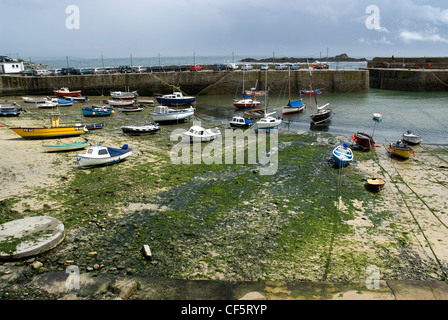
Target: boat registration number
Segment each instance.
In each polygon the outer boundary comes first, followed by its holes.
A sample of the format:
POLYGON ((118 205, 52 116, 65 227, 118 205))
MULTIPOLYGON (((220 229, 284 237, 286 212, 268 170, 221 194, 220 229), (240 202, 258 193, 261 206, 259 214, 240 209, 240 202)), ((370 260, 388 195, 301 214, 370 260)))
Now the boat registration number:
POLYGON ((25 132, 34 132, 34 129, 32 128, 26 128, 22 130, 25 132))

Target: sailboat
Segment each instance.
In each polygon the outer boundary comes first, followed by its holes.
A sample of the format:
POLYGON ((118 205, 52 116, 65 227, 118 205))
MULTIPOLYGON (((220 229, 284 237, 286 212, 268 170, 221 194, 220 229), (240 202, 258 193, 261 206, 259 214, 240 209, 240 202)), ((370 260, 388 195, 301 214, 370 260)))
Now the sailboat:
POLYGON ((238 85, 237 87, 237 91, 235 95, 234 102, 234 106, 237 108, 250 108, 258 106, 261 104, 261 101, 258 101, 250 97, 254 96, 249 96, 245 94, 244 85, 244 71, 245 73, 244 69, 242 72, 243 82, 243 99, 236 99, 236 96, 238 92, 238 85))
POLYGON ((277 108, 277 110, 281 110, 283 115, 288 114, 301 112, 304 110, 306 106, 302 103, 302 99, 291 101, 291 90, 290 69, 288 69, 289 92, 289 101, 287 105, 282 107, 277 108))
MULTIPOLYGON (((271 129, 276 128, 281 124, 282 120, 278 118, 271 116, 277 113, 275 110, 275 112, 267 113, 267 94, 265 96, 265 113, 264 117, 259 120, 256 124, 258 129, 271 129)), ((265 86, 267 86, 267 69, 266 71, 265 82, 265 86)), ((267 93, 267 89, 264 91, 267 93)))
MULTIPOLYGON (((316 107, 317 111, 315 113, 311 113, 310 116, 310 121, 312 126, 315 125, 322 125, 326 124, 330 121, 333 114, 331 109, 327 109, 328 103, 324 105, 319 107, 317 100, 317 95, 314 95, 316 107)), ((309 66, 310 78, 310 91, 313 91, 312 69, 309 66)), ((312 95, 310 95, 310 111, 311 109, 311 103, 312 95)))

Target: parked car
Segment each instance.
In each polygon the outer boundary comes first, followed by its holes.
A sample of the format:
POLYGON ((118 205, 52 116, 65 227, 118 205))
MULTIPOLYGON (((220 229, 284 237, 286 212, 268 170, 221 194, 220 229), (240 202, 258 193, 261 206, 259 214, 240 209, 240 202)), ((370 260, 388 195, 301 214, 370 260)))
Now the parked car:
POLYGON ((289 68, 285 65, 287 64, 275 64, 275 70, 286 70, 289 68))
POLYGON ((89 74, 93 74, 93 70, 88 68, 81 68, 77 70, 77 74, 82 75, 89 74))
POLYGON ((198 71, 202 70, 202 67, 199 65, 195 65, 191 67, 190 66, 190 71, 198 71))
POLYGON ((24 76, 32 76, 34 75, 34 71, 31 69, 26 69, 20 72, 20 74, 24 76))
POLYGON ((151 68, 151 72, 163 72, 164 70, 163 66, 152 66, 151 68))
POLYGON ((99 68, 94 68, 92 70, 94 75, 95 74, 103 74, 107 73, 107 69, 99 68))
POLYGON ((268 70, 269 69, 269 65, 267 64, 262 64, 261 69, 262 70, 268 70))
POLYGON ((184 66, 180 65, 176 67, 175 70, 176 71, 187 71, 189 70, 187 66, 184 66))
POLYGON ((55 76, 58 75, 62 75, 62 69, 55 69, 51 71, 51 74, 55 76))
POLYGON ((61 71, 62 75, 74 75, 78 74, 78 73, 77 69, 73 68, 62 68, 61 71))
POLYGON ((253 68, 254 67, 250 64, 244 64, 241 66, 241 70, 252 70, 253 68))
POLYGON ((130 73, 134 70, 129 66, 120 66, 119 68, 119 72, 124 73, 130 73))
POLYGON ((229 68, 229 67, 223 64, 214 64, 213 66, 213 70, 215 71, 228 70, 229 68))
POLYGON ((34 75, 39 76, 47 76, 52 74, 50 70, 40 69, 41 70, 36 70, 34 71, 34 75))
POLYGON ((297 64, 291 64, 290 66, 289 64, 289 69, 294 70, 299 70, 300 68, 301 67, 297 64))
POLYGON ((136 66, 132 68, 133 72, 141 73, 142 72, 147 72, 148 70, 148 68, 146 67, 140 66, 136 66))

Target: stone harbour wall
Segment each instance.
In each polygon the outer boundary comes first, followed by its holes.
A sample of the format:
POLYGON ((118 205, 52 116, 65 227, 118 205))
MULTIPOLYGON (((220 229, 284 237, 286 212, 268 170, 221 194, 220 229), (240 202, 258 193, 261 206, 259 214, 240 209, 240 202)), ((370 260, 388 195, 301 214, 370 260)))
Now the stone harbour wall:
MULTIPOLYGON (((109 95, 111 91, 118 91, 137 90, 140 96, 151 96, 158 93, 165 94, 180 90, 186 94, 193 95, 225 95, 230 94, 234 95, 237 89, 242 93, 244 73, 244 88, 249 89, 257 85, 257 90, 264 90, 267 77, 267 87, 274 93, 287 92, 289 83, 288 70, 271 70, 267 72, 261 70, 239 71, 206 71, 192 72, 188 71, 180 72, 145 73, 125 73, 86 75, 56 76, 39 76, 4 75, 0 76, 0 95, 53 95, 53 90, 63 87, 67 87, 71 90, 82 90, 82 95, 109 95)), ((313 70, 313 77, 314 88, 330 93, 359 92, 369 92, 369 70, 313 70)), ((290 74, 291 92, 296 93, 301 90, 310 88, 310 75, 308 70, 292 70, 290 74)))

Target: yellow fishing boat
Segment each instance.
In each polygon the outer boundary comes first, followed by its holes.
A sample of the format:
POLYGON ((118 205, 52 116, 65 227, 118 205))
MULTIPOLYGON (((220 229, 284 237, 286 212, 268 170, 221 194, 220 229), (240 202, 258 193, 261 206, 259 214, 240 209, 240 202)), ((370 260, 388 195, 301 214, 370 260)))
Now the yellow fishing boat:
POLYGON ((393 154, 402 158, 406 159, 415 154, 414 150, 406 143, 400 140, 394 143, 390 143, 389 148, 392 153, 393 154))
POLYGON ((87 131, 84 126, 80 124, 70 125, 60 125, 60 113, 58 109, 56 112, 50 112, 50 119, 51 121, 50 126, 36 127, 14 127, 10 129, 20 136, 25 139, 39 139, 54 138, 71 137, 78 136, 82 134, 87 131))

